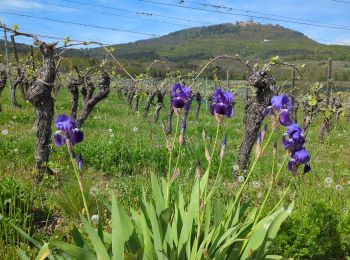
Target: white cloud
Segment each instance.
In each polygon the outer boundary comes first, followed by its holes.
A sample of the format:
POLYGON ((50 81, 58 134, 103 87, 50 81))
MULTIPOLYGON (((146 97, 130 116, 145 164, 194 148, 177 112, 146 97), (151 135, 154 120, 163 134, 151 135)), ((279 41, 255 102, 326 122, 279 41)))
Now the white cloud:
POLYGON ((39 10, 44 9, 44 5, 41 5, 43 4, 37 2, 33 2, 22 0, 3 0, 0 6, 0 9, 8 9, 12 8, 17 9, 35 9, 39 10))

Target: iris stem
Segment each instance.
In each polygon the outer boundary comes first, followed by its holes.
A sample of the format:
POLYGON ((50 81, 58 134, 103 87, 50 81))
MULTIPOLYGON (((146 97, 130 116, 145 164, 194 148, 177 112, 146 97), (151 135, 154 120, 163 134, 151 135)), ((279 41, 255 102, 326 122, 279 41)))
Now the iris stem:
POLYGON ((287 189, 286 188, 282 196, 279 201, 268 215, 268 216, 272 214, 279 206, 282 202, 287 194, 292 184, 296 178, 296 177, 293 176, 293 177, 288 186, 287 189))
POLYGON ((81 187, 80 191, 82 196, 84 207, 86 211, 86 213, 89 223, 91 223, 91 221, 89 211, 87 204, 87 201, 84 194, 83 185, 80 186, 81 179, 80 178, 80 172, 78 168, 77 167, 76 162, 73 157, 71 152, 70 155, 71 160, 74 170, 74 172, 76 176, 78 183, 79 187, 81 187))
POLYGON ((173 152, 175 145, 176 140, 179 126, 180 116, 181 115, 177 115, 177 121, 176 125, 175 134, 174 136, 172 145, 170 150, 169 161, 168 171, 167 180, 167 188, 166 201, 167 207, 169 204, 170 195, 171 177, 171 168, 172 162, 173 152))
MULTIPOLYGON (((219 132, 221 124, 217 124, 216 134, 215 137, 214 144, 210 157, 210 159, 207 170, 208 172, 209 175, 210 173, 211 166, 212 164, 213 158, 217 143, 219 132)), ((204 198, 205 197, 206 199, 207 193, 207 189, 208 185, 206 185, 205 192, 204 198)), ((209 178, 208 179, 209 181, 209 178)))
MULTIPOLYGON (((208 182, 205 187, 204 200, 204 206, 201 215, 201 208, 200 189, 200 180, 198 180, 199 182, 198 187, 199 185, 199 201, 198 218, 197 237, 197 241, 199 241, 200 232, 204 218, 205 211, 207 198, 207 194, 208 182)), ((207 169, 206 172, 208 172, 209 175, 210 173, 211 166, 213 159, 214 153, 216 148, 218 137, 221 124, 218 123, 217 126, 216 133, 215 137, 214 144, 207 169)), ((222 160, 220 163, 219 170, 221 169, 222 160)), ((214 188, 213 186, 212 190, 214 188)))
MULTIPOLYGON (((252 228, 253 230, 256 225, 265 206, 271 192, 274 184, 277 180, 278 179, 281 172, 282 172, 282 168, 283 168, 289 156, 289 155, 287 152, 283 162, 278 171, 275 178, 274 177, 271 183, 270 183, 268 192, 267 193, 261 206, 252 228)), ((272 176, 274 172, 275 157, 274 155, 273 161, 272 172, 272 176)))
POLYGON ((223 160, 220 160, 220 162, 216 177, 213 185, 210 192, 209 193, 205 200, 205 205, 210 198, 211 200, 212 195, 213 197, 214 190, 217 184, 219 177, 220 172, 222 167, 223 160))

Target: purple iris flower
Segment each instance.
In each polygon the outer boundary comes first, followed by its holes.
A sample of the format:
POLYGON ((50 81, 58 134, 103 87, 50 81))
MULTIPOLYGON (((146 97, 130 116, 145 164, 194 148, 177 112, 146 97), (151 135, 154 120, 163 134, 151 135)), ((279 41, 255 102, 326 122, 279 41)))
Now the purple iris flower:
POLYGON ((232 93, 224 91, 220 88, 217 88, 213 94, 212 99, 214 102, 211 106, 211 111, 213 115, 217 115, 226 116, 229 118, 232 117, 233 113, 233 100, 234 98, 232 93))
POLYGON ((283 144, 285 150, 289 150, 291 152, 296 149, 298 149, 302 147, 305 142, 305 138, 302 134, 302 130, 303 131, 299 126, 298 124, 294 123, 288 126, 287 127, 287 133, 284 134, 282 140, 282 146, 283 144))
POLYGON ((310 171, 311 169, 309 162, 310 161, 310 157, 308 153, 305 148, 301 147, 302 148, 296 149, 292 152, 291 157, 292 157, 288 163, 288 170, 292 172, 293 175, 296 175, 299 167, 300 165, 304 164, 304 173, 306 173, 310 171))
MULTIPOLYGON (((175 83, 173 87, 170 94, 171 98, 172 106, 175 108, 181 109, 185 107, 186 104, 190 102, 190 98, 191 94, 190 88, 186 86, 184 86, 178 83, 175 83)), ((188 110, 190 105, 190 103, 187 108, 188 110)))
POLYGON ((54 135, 54 142, 56 146, 61 146, 65 143, 68 138, 73 146, 74 145, 83 141, 84 137, 84 133, 77 128, 76 127, 76 123, 68 116, 64 114, 60 114, 55 121, 55 124, 58 130, 54 135))
POLYGON ((282 109, 286 109, 290 110, 292 108, 292 104, 287 95, 283 94, 277 96, 273 96, 271 99, 272 108, 278 111, 282 109))
POLYGON ((263 112, 262 117, 264 117, 269 114, 272 114, 274 117, 277 113, 279 116, 279 120, 280 124, 284 126, 288 126, 292 123, 289 112, 292 107, 292 104, 287 95, 283 94, 277 96, 273 96, 271 100, 271 106, 270 106, 263 112))

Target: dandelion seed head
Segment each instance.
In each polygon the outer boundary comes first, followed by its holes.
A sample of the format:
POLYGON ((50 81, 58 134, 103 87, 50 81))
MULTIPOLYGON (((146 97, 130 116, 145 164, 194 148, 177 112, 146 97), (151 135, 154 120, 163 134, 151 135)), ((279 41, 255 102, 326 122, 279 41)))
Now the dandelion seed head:
POLYGON ((324 184, 331 184, 333 182, 331 177, 326 177, 324 182, 326 183, 324 184))
POLYGON ((263 193, 262 192, 258 192, 257 195, 258 200, 259 199, 263 197, 263 193))
POLYGON ((239 184, 240 183, 244 182, 245 178, 244 176, 239 176, 238 179, 239 184))
POLYGON ((7 135, 9 133, 7 129, 5 129, 1 131, 2 136, 3 135, 7 135))
POLYGON ((138 132, 139 128, 138 130, 138 127, 134 126, 136 127, 133 127, 132 131, 134 132, 138 132))
POLYGON ((89 193, 91 194, 89 195, 95 196, 99 195, 99 190, 96 186, 92 186, 90 189, 89 193))
POLYGON ((335 189, 339 191, 343 189, 343 186, 339 184, 338 183, 335 187, 335 189))
POLYGON ((108 132, 111 133, 113 132, 113 129, 109 128, 111 129, 108 129, 108 132))
POLYGON ((259 189, 261 187, 261 183, 258 181, 253 181, 252 183, 252 187, 256 189, 259 189))
POLYGON ((99 221, 99 215, 94 215, 92 216, 91 217, 91 221, 93 224, 97 225, 99 221))

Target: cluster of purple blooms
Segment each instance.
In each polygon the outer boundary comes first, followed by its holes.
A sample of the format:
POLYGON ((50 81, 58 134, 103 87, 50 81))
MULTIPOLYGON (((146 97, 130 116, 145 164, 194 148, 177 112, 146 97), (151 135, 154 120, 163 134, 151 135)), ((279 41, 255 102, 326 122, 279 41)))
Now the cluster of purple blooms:
POLYGON ((189 111, 191 104, 191 92, 190 88, 179 83, 175 83, 170 93, 172 106, 173 106, 175 113, 178 115, 180 109, 184 109, 187 111, 189 111))
MULTIPOLYGON (((229 92, 223 91, 220 87, 214 91, 212 98, 213 103, 211 105, 211 111, 218 121, 221 122, 223 117, 228 117, 228 118, 232 117, 233 113, 233 94, 229 92)), ((179 109, 184 109, 187 111, 189 111, 191 104, 191 92, 190 88, 179 83, 175 83, 170 93, 172 105, 176 113, 178 114, 179 109)))
POLYGON ((81 154, 77 157, 75 153, 73 151, 73 146, 83 141, 84 137, 84 133, 76 127, 76 122, 69 117, 69 116, 64 114, 60 114, 56 119, 55 121, 55 125, 58 130, 54 135, 54 142, 56 146, 61 146, 65 144, 67 145, 68 150, 76 161, 80 173, 82 173, 82 171, 83 159, 81 154))
POLYGON ((219 88, 214 91, 212 98, 213 102, 211 106, 211 112, 216 118, 219 124, 224 116, 230 118, 233 116, 233 100, 234 98, 232 93, 224 91, 220 88, 219 88))
POLYGON ((287 131, 283 136, 282 140, 282 144, 285 150, 289 151, 291 154, 291 158, 288 163, 288 170, 292 172, 293 175, 296 175, 298 170, 299 166, 304 165, 304 173, 310 172, 311 168, 309 163, 310 157, 307 151, 303 146, 305 142, 305 138, 303 135, 303 131, 297 123, 293 123, 290 117, 289 113, 292 105, 287 95, 283 94, 276 96, 272 97, 271 102, 271 106, 267 108, 263 115, 271 114, 273 123, 273 131, 274 129, 274 122, 277 122, 276 118, 278 115, 278 119, 281 125, 285 126, 287 131))
POLYGON ((63 144, 71 142, 72 146, 83 141, 84 137, 84 133, 81 131, 76 127, 76 123, 68 116, 64 114, 62 114, 57 117, 55 121, 55 125, 58 130, 54 135, 54 142, 56 146, 62 146, 63 144))

